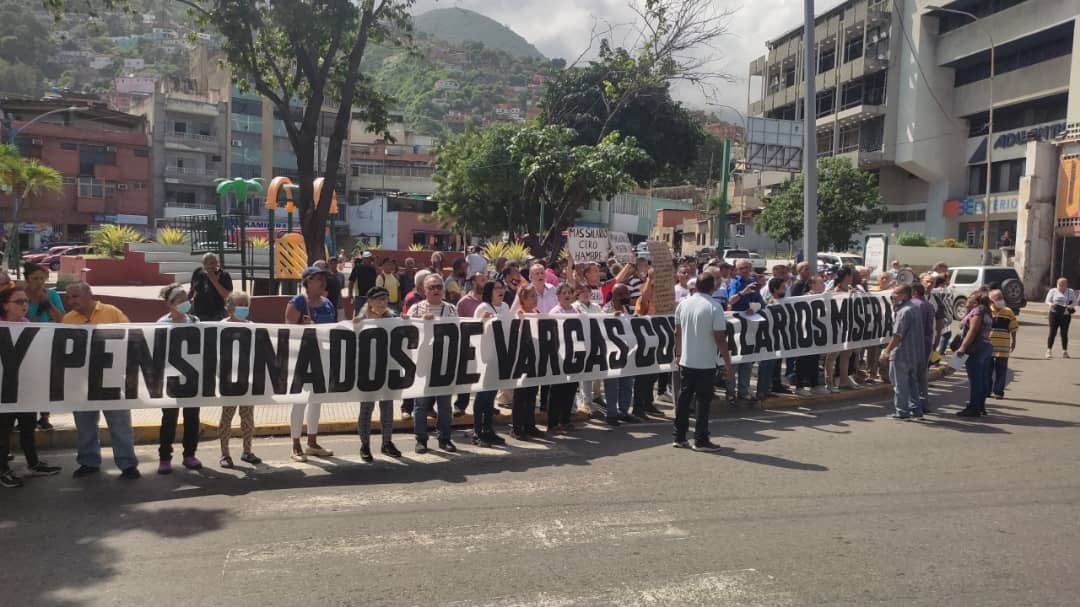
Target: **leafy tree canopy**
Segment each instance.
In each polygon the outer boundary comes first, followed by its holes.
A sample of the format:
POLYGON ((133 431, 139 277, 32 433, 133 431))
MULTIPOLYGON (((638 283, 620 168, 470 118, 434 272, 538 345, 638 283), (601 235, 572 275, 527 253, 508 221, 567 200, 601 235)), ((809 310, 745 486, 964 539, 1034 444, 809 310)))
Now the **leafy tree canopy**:
MULTIPOLYGON (((885 209, 879 190, 876 175, 853 166, 847 157, 830 157, 818 161, 818 237, 819 245, 830 250, 844 251, 850 247, 854 237, 879 220, 885 209)), ((781 242, 793 242, 803 237, 803 198, 804 178, 800 175, 788 180, 777 195, 768 198, 757 222, 772 237, 781 242)))
POLYGON ((522 195, 523 185, 519 164, 507 155, 519 127, 503 123, 480 130, 471 129, 462 134, 443 143, 439 148, 434 178, 439 187, 434 197, 439 203, 435 218, 444 221, 453 221, 457 226, 478 234, 491 235, 506 231, 513 237, 528 221, 528 215, 538 216, 538 211, 527 212, 522 195))

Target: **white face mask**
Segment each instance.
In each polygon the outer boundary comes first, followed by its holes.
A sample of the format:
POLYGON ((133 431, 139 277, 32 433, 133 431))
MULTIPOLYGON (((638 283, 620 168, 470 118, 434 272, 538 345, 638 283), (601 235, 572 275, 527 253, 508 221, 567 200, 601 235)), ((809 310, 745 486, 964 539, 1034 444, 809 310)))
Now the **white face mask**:
POLYGON ((1006 302, 1003 300, 996 300, 992 302, 994 306, 1000 309, 1002 309, 1006 307, 1006 302))

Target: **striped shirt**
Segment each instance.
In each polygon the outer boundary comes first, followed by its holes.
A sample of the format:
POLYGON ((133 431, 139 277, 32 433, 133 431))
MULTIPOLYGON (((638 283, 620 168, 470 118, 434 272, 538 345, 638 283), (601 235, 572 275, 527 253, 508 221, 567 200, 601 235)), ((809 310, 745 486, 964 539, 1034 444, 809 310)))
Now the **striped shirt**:
POLYGON ((991 326, 990 339, 993 350, 992 357, 997 358, 1008 358, 1012 349, 1012 336, 1018 329, 1018 322, 1012 310, 1008 306, 1000 309, 992 305, 993 315, 993 321, 991 326))

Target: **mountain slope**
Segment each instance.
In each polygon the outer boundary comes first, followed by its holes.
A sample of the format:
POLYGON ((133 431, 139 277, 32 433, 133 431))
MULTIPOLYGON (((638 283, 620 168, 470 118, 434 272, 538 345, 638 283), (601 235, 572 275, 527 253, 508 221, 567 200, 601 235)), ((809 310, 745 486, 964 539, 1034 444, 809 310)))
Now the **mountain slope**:
POLYGON ((544 57, 533 45, 509 28, 491 19, 473 11, 459 8, 445 8, 432 10, 415 16, 413 20, 415 29, 450 43, 459 45, 467 41, 474 41, 483 43, 485 47, 504 51, 513 57, 543 59, 544 57))

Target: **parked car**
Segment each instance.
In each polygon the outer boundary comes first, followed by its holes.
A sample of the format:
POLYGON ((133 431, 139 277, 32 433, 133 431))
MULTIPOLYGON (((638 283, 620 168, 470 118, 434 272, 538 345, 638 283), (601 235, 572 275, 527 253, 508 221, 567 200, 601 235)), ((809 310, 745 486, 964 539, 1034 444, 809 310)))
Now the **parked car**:
POLYGON ((820 251, 817 255, 819 265, 826 265, 837 269, 845 265, 858 266, 863 265, 863 259, 859 256, 847 253, 828 252, 820 253, 820 251))
POLYGON ((74 246, 79 246, 75 243, 52 245, 42 250, 32 250, 26 253, 22 257, 22 261, 29 263, 41 263, 45 258, 59 253, 74 246))
POLYGON ((87 245, 63 247, 55 253, 51 253, 42 259, 39 263, 47 266, 50 270, 55 271, 59 270, 60 264, 60 258, 63 256, 82 255, 90 252, 91 247, 87 245))
POLYGON ((749 252, 749 258, 751 262, 753 271, 759 274, 763 274, 768 270, 766 260, 762 256, 754 252, 749 252))
POLYGON ((69 246, 77 246, 85 243, 77 242, 70 242, 56 241, 24 251, 21 257, 26 261, 31 261, 25 258, 31 256, 35 256, 39 259, 50 252, 53 249, 69 246))
POLYGON ((714 248, 710 247, 703 247, 697 251, 696 256, 697 263, 701 265, 707 264, 712 259, 717 257, 717 254, 714 248))
POLYGON ((734 266, 736 262, 743 259, 750 260, 750 251, 743 249, 724 249, 722 260, 734 266))
POLYGON ((1007 305, 1016 313, 1027 305, 1022 282, 1015 268, 999 266, 963 266, 950 269, 950 280, 949 285, 954 298, 954 317, 958 319, 962 318, 966 312, 966 303, 969 296, 979 287, 992 285, 1002 290, 1007 305))

